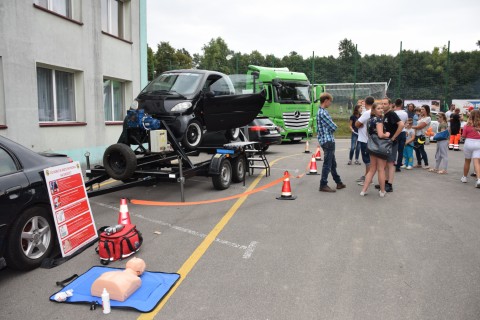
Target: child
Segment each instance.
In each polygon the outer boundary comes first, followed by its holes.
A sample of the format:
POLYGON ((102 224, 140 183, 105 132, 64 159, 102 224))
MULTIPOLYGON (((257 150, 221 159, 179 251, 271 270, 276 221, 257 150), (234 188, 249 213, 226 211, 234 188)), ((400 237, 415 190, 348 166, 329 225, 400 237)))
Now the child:
POLYGON ((406 135, 406 140, 404 149, 403 153, 404 161, 403 160, 404 165, 400 168, 406 168, 407 170, 411 170, 413 166, 413 152, 415 136, 415 131, 412 127, 414 119, 410 118, 409 118, 406 123, 406 131, 405 129, 406 135))
POLYGON ((413 122, 412 126, 416 126, 418 122, 418 120, 420 117, 421 112, 421 108, 419 107, 415 107, 415 115, 413 117, 413 122))
MULTIPOLYGON (((440 174, 447 174, 448 159, 448 155, 449 141, 446 140, 437 141, 435 160, 436 159, 436 167, 429 170, 431 172, 436 172, 440 174), (443 169, 439 170, 441 162, 443 161, 443 169)), ((446 116, 444 113, 439 113, 437 117, 439 124, 438 129, 438 133, 443 131, 448 130, 448 124, 446 116)))

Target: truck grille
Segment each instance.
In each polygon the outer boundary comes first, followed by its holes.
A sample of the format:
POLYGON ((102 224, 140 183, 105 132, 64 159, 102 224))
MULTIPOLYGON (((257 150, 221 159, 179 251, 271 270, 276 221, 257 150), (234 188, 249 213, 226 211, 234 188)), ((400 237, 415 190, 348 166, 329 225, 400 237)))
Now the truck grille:
POLYGON ((283 113, 283 117, 285 126, 286 129, 290 129, 295 130, 308 128, 308 126, 310 118, 310 112, 300 112, 296 111, 298 112, 287 112, 283 113))

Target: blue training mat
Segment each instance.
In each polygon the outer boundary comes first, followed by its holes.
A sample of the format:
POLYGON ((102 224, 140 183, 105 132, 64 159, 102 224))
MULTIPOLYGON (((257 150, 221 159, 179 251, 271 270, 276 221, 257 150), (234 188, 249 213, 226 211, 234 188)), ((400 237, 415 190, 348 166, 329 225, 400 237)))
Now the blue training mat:
MULTIPOLYGON (((140 277, 142 280, 142 286, 136 291, 126 300, 122 302, 111 299, 111 308, 131 308, 143 312, 149 312, 153 310, 179 279, 180 275, 176 273, 153 272, 145 271, 140 277)), ((113 271, 121 271, 125 269, 98 266, 94 266, 85 273, 81 275, 62 289, 53 294, 49 299, 55 302, 54 297, 56 293, 68 290, 73 288, 73 296, 68 298, 64 303, 86 303, 91 304, 97 302, 101 305, 101 298, 90 295, 90 290, 93 283, 99 276, 106 272, 113 271)))

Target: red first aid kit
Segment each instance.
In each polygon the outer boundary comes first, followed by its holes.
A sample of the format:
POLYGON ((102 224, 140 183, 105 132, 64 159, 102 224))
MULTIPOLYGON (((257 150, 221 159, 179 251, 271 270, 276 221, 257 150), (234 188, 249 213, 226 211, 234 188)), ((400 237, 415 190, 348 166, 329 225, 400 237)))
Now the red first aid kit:
POLYGON ((102 264, 106 265, 110 262, 125 258, 133 254, 138 251, 143 241, 141 233, 137 230, 135 225, 131 224, 126 224, 123 229, 113 233, 107 230, 102 232, 99 238, 99 242, 97 250, 102 264))

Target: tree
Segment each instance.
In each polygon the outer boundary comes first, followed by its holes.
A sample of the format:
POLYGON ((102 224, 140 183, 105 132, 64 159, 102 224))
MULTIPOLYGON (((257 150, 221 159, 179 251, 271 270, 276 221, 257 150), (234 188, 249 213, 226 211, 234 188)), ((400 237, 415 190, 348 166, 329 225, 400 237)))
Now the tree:
POLYGON ((155 57, 152 48, 147 45, 147 67, 148 81, 152 81, 155 76, 155 57))
POLYGON ((225 41, 220 37, 215 39, 211 39, 209 43, 202 47, 203 55, 200 59, 199 68, 204 69, 210 70, 214 70, 228 74, 233 72, 233 71, 230 65, 227 61, 227 56, 232 53, 225 41))
POLYGON ((175 57, 175 49, 167 42, 161 42, 157 46, 157 51, 155 54, 155 68, 157 75, 165 71, 174 69, 175 57))
POLYGON ((480 40, 478 40, 476 44, 476 45, 480 47, 480 40))

